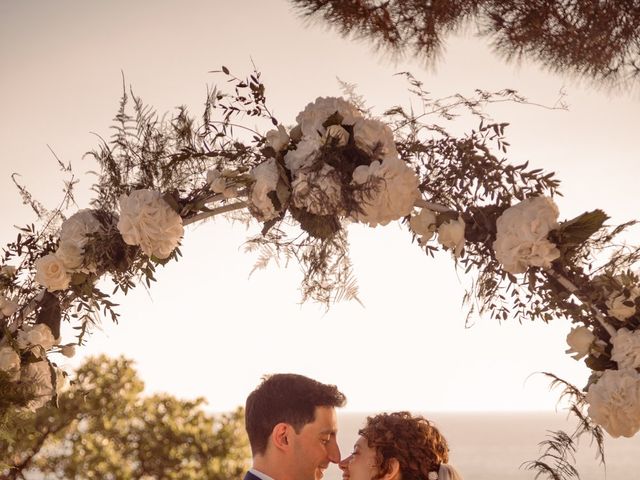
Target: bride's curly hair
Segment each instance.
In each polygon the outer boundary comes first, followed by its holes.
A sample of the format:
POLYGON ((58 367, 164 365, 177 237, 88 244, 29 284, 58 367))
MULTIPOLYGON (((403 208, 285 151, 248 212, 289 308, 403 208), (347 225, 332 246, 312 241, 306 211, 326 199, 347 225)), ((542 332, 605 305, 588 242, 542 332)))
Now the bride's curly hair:
POLYGON ((368 418, 364 428, 360 429, 358 433, 367 439, 368 446, 376 450, 376 465, 379 470, 378 478, 389 472, 391 459, 395 458, 399 463, 402 480, 427 480, 429 472, 438 471, 440 464, 448 462, 449 447, 446 440, 435 426, 428 420, 421 416, 415 416, 408 412, 383 413, 368 418))

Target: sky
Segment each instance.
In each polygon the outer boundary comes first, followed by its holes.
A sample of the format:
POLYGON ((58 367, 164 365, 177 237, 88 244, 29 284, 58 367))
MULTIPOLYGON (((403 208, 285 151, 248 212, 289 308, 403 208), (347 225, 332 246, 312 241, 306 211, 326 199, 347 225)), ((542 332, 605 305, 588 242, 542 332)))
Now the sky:
MULTIPOLYGON (((341 95, 337 78, 354 84, 376 114, 395 104, 409 105, 410 97, 397 71, 411 71, 436 98, 475 90, 513 88, 536 103, 553 106, 563 91, 568 111, 521 105, 503 105, 490 109, 495 119, 508 122, 509 160, 557 172, 564 197, 557 198, 562 220, 602 207, 616 224, 637 217, 637 134, 640 117, 637 91, 608 92, 528 63, 507 64, 471 31, 447 41, 447 51, 433 69, 414 59, 395 61, 365 43, 341 38, 323 25, 298 19, 286 1, 78 1, 39 2, 26 0, 0 2, 0 206, 2 213, 0 240, 4 244, 16 236, 14 227, 35 220, 21 201, 9 175, 15 172, 41 202, 53 206, 60 200, 63 179, 51 150, 64 162, 71 162, 80 180, 77 197, 80 209, 88 205, 94 165, 82 155, 98 145, 96 134, 106 137, 122 91, 122 79, 161 113, 183 104, 198 115, 208 87, 225 80, 212 72, 224 65, 241 76, 250 72, 253 61, 261 72, 274 115, 284 124, 293 124, 296 114, 317 97, 341 95)), ((550 371, 577 385, 584 385, 590 370, 564 353, 569 324, 561 319, 550 324, 506 322, 474 317, 467 329, 461 300, 468 280, 445 252, 429 259, 397 223, 373 229, 357 225, 350 226, 351 255, 363 305, 354 302, 335 305, 328 311, 316 304, 300 305, 299 268, 273 266, 249 276, 256 257, 243 251, 243 242, 262 228, 255 222, 248 229, 220 217, 186 229, 180 260, 161 268, 150 291, 140 288, 118 299, 121 322, 115 326, 107 319, 68 365, 71 369, 89 355, 103 353, 133 358, 149 392, 165 391, 183 398, 205 396, 211 409, 224 412, 242 404, 263 374, 295 371, 338 386, 348 397, 347 411, 415 410, 424 411, 553 410, 558 396, 538 372, 550 371)), ((73 341, 69 328, 63 341, 73 341)), ((639 241, 636 231, 629 240, 639 241)))

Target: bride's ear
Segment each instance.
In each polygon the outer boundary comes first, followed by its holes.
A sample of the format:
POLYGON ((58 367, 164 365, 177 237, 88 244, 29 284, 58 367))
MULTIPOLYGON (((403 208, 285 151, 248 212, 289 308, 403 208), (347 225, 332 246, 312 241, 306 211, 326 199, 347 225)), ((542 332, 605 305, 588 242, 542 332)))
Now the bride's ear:
POLYGON ((395 458, 389 459, 387 471, 381 478, 381 480, 401 480, 401 477, 399 461, 395 458))

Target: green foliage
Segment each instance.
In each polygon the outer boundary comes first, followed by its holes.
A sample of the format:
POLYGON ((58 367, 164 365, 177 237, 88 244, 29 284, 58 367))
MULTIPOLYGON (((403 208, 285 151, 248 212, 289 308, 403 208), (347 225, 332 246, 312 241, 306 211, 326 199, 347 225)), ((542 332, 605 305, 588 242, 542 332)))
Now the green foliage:
POLYGON ((89 360, 77 370, 73 385, 59 396, 59 407, 46 407, 29 416, 25 416, 14 426, 12 442, 0 442, 0 464, 9 467, 5 472, 6 478, 22 478, 21 475, 38 473, 47 478, 72 479, 110 479, 161 478, 181 480, 200 479, 224 480, 241 476, 249 456, 248 447, 242 427, 243 411, 239 409, 231 413, 214 417, 203 410, 204 399, 200 398, 190 401, 181 400, 166 394, 143 396, 144 384, 139 378, 130 360, 100 356, 89 360))
POLYGON ((595 210, 590 212, 586 212, 571 220, 564 222, 554 231, 552 239, 556 245, 560 245, 562 249, 562 253, 566 255, 575 250, 585 243, 588 239, 603 227, 604 222, 610 218, 601 210, 595 210))
POLYGON ((578 424, 575 430, 570 434, 563 431, 549 431, 546 439, 539 443, 541 454, 538 459, 523 463, 522 467, 527 470, 535 472, 535 479, 544 478, 551 480, 559 480, 580 479, 579 473, 575 466, 575 455, 579 439, 584 435, 589 437, 596 448, 596 455, 602 465, 606 467, 604 451, 604 438, 602 428, 595 424, 584 414, 587 404, 585 394, 573 385, 548 372, 542 373, 551 379, 551 388, 562 388, 559 401, 566 398, 571 404, 570 413, 577 418, 578 424))

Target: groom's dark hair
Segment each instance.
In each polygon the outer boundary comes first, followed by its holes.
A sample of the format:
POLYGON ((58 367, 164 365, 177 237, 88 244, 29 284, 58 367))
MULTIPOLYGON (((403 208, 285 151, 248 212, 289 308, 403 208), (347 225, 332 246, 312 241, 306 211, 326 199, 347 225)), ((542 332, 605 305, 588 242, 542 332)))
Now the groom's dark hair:
POLYGON ((335 385, 327 385, 299 374, 276 374, 263 377, 261 384, 247 397, 245 408, 245 425, 253 455, 265 453, 269 437, 277 423, 286 423, 292 426, 297 433, 307 424, 315 420, 315 407, 342 407, 346 402, 346 396, 339 391, 335 385))

